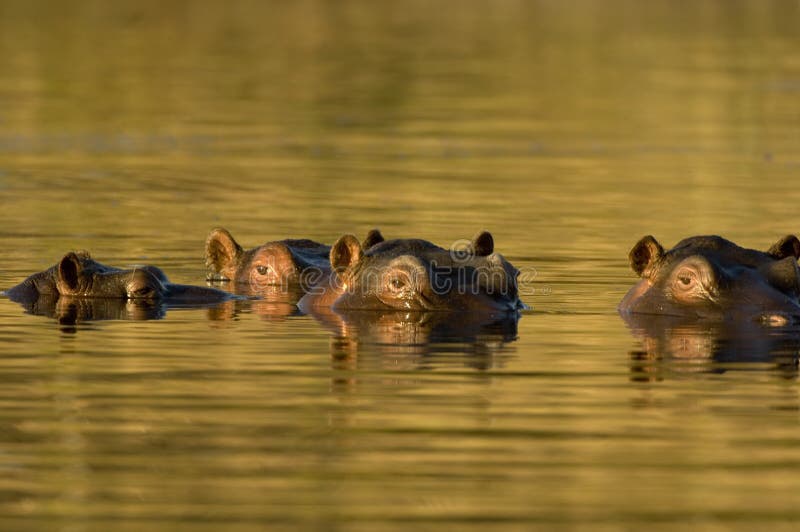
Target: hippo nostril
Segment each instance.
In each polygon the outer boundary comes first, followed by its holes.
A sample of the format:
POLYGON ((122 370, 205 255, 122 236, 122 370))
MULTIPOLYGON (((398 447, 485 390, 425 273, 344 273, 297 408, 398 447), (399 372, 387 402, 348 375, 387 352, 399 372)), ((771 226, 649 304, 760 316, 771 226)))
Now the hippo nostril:
POLYGON ((771 327, 783 327, 792 322, 791 317, 787 314, 779 312, 773 312, 760 315, 760 321, 765 325, 771 327))

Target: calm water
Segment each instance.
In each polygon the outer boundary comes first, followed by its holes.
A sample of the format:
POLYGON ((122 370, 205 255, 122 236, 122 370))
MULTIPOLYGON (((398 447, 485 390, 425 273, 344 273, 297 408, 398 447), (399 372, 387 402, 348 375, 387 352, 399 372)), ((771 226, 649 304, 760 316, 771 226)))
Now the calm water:
POLYGON ((306 529, 332 530, 481 529, 668 529, 687 524, 708 529, 794 528, 800 520, 800 390, 795 362, 800 335, 655 323, 631 332, 614 308, 634 279, 626 258, 630 246, 649 232, 669 247, 684 236, 715 232, 750 247, 765 248, 786 233, 799 232, 800 174, 800 6, 795 2, 604 2, 305 2, 290 3, 22 2, 0 4, 0 289, 54 263, 68 250, 87 249, 107 265, 157 264, 176 282, 203 283, 203 239, 214 226, 225 225, 244 246, 293 235, 330 243, 341 234, 379 227, 387 238, 417 236, 445 245, 488 228, 499 250, 526 273, 522 297, 531 307, 516 324, 468 323, 462 327, 429 316, 387 315, 318 319, 297 314, 289 301, 274 297, 208 309, 171 309, 159 320, 136 321, 137 308, 113 309, 112 320, 69 320, 26 314, 20 306, 0 297, 0 527, 4 530, 207 530, 306 529))

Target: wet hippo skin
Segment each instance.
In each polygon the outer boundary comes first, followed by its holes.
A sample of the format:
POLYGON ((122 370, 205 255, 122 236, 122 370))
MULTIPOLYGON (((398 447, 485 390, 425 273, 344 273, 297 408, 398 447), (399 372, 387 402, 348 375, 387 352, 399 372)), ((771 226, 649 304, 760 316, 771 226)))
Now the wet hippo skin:
POLYGON ((13 301, 31 304, 42 298, 55 299, 59 297, 82 298, 103 298, 125 300, 158 301, 173 304, 211 304, 227 300, 234 296, 229 293, 212 288, 171 283, 160 269, 154 266, 142 266, 129 269, 122 269, 104 265, 92 259, 88 252, 68 252, 57 264, 46 270, 32 275, 4 293, 13 301))
POLYGON ((272 287, 278 286, 285 290, 296 288, 303 289, 316 283, 330 269, 329 260, 330 246, 306 239, 289 239, 268 242, 247 250, 237 243, 229 231, 223 228, 215 228, 207 238, 205 248, 206 264, 209 269, 208 281, 233 281, 235 292, 258 296, 264 290, 272 292, 272 287))
POLYGON ((305 295, 298 304, 303 311, 320 307, 330 307, 336 310, 371 310, 388 309, 418 311, 461 311, 470 310, 515 311, 524 307, 518 296, 517 283, 518 270, 499 254, 494 252, 493 235, 484 231, 477 234, 465 249, 445 249, 422 239, 406 239, 384 240, 380 232, 373 230, 361 244, 354 235, 344 235, 331 247, 330 256, 331 270, 327 277, 305 295))
POLYGON ((786 235, 766 251, 743 248, 719 236, 695 236, 683 240, 670 250, 666 250, 651 236, 645 236, 631 250, 629 256, 632 270, 643 279, 633 286, 619 304, 619 311, 628 314, 651 314, 692 317, 706 319, 755 319, 778 325, 800 318, 800 278, 797 261, 800 256, 800 241, 793 235, 786 235))

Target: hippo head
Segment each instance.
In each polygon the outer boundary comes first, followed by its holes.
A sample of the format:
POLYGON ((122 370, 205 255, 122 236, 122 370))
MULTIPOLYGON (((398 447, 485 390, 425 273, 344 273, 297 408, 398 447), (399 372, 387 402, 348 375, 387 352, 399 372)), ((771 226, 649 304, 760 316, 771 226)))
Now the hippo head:
POLYGON ((329 246, 305 239, 291 239, 269 242, 246 251, 239 245, 228 231, 223 228, 217 228, 210 233, 206 242, 206 264, 210 270, 208 279, 212 281, 233 281, 248 291, 257 293, 267 287, 280 286, 284 288, 292 286, 314 284, 329 267, 328 262, 329 246))
POLYGON ((57 294, 62 296, 83 297, 99 297, 125 299, 156 299, 164 296, 167 291, 165 287, 166 277, 160 269, 152 266, 144 266, 128 270, 123 270, 103 265, 93 260, 87 252, 70 252, 63 257, 57 265, 46 271, 33 277, 33 282, 39 294, 57 294))
POLYGON ((215 289, 170 283, 164 273, 156 266, 141 266, 130 269, 121 269, 107 266, 93 260, 87 252, 69 252, 58 263, 47 270, 31 275, 25 281, 5 292, 11 299, 23 303, 37 300, 41 297, 102 298, 134 300, 167 301, 171 303, 201 304, 218 302, 230 298, 229 294, 215 289))
POLYGON ((800 241, 792 234, 780 240, 765 252, 743 248, 718 236, 698 236, 685 239, 668 252, 651 236, 644 237, 634 246, 629 255, 632 268, 643 279, 629 291, 618 306, 621 312, 717 319, 730 318, 753 318, 779 324, 800 315, 798 300, 800 288, 797 260, 800 255, 800 241))
POLYGON ((378 231, 372 231, 362 244, 352 235, 344 235, 331 247, 330 260, 333 271, 329 285, 322 288, 324 293, 317 295, 318 301, 337 310, 386 309, 421 311, 470 310, 510 311, 522 308, 517 291, 517 269, 493 250, 493 238, 489 232, 481 232, 462 249, 447 250, 424 240, 410 239, 384 240, 378 231))

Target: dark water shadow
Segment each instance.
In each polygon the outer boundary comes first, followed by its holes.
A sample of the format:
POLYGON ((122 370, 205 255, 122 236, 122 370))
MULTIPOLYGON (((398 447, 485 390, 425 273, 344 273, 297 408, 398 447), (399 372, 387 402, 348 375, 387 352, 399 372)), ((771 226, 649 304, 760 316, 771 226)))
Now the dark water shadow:
POLYGON ((331 333, 330 347, 334 368, 351 370, 366 367, 386 368, 388 363, 393 369, 402 370, 440 369, 445 366, 465 366, 479 370, 488 370, 512 357, 507 346, 517 339, 517 326, 521 315, 517 312, 505 313, 366 311, 338 312, 323 308, 310 314, 331 333))
POLYGON ((722 373, 735 370, 740 371, 776 370, 786 378, 798 378, 798 354, 800 350, 800 326, 793 325, 789 326, 773 327, 755 320, 701 321, 690 318, 645 315, 621 314, 632 334, 641 344, 641 349, 630 351, 631 369, 631 379, 635 381, 659 381, 671 375, 690 373, 722 373))

